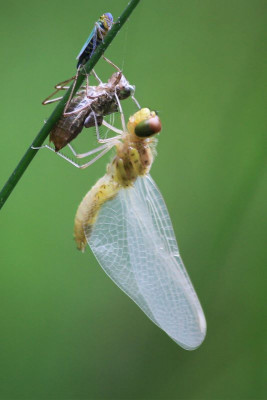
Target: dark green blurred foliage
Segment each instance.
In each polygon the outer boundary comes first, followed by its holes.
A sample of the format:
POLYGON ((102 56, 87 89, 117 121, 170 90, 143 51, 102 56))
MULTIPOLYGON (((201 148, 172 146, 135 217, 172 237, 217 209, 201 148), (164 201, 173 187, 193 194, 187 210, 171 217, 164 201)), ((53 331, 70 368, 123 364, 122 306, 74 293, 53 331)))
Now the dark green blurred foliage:
MULTIPOLYGON (((266 2, 259 0, 210 1, 184 0, 180 1, 144 0, 137 8, 130 20, 105 54, 122 68, 130 82, 136 85, 136 96, 142 105, 159 110, 164 128, 159 138, 158 154, 151 172, 165 199, 171 215, 183 258, 206 313, 208 328, 207 339, 197 351, 187 352, 179 347, 152 323, 111 281, 102 271, 88 248, 85 254, 77 252, 72 238, 73 220, 76 209, 83 196, 104 172, 110 154, 85 171, 77 170, 49 151, 40 151, 1 211, 0 344, 0 399, 7 399, 231 399, 266 399, 264 360, 266 322, 264 318, 265 240, 266 215, 264 209, 266 198, 266 182, 264 177, 266 117, 263 96, 266 66, 264 39, 266 32, 266 2)), ((0 17, 1 41, 1 167, 0 182, 2 186, 54 107, 41 107, 41 102, 52 90, 53 85, 73 75, 76 63, 75 59, 94 23, 103 12, 112 12, 116 18, 128 1, 22 1, 2 2, 0 17)), ((84 151, 95 144, 94 134, 84 131, 78 144, 84 151)), ((104 81, 114 71, 101 60, 96 70, 104 81)), ((124 105, 127 116, 133 109, 128 101, 124 105)))

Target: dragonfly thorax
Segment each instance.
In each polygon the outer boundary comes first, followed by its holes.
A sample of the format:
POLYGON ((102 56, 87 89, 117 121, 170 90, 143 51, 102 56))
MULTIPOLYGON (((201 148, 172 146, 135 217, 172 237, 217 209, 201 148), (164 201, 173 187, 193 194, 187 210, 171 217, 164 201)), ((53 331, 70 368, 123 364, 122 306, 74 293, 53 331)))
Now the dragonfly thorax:
POLYGON ((142 176, 149 172, 151 166, 153 161, 153 157, 150 142, 143 142, 139 141, 133 142, 126 142, 120 143, 117 147, 117 153, 110 165, 108 167, 108 174, 110 174, 114 180, 124 187, 132 186, 138 176, 142 176))

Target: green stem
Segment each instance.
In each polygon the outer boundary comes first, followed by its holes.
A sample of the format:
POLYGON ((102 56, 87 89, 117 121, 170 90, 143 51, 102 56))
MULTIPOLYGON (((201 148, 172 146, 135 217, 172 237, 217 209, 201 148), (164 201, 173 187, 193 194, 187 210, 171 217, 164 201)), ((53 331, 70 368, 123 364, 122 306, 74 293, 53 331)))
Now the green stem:
MULTIPOLYGON (((72 89, 72 85, 57 106, 32 143, 32 144, 28 149, 11 175, 0 193, 0 210, 4 204, 26 169, 36 154, 38 150, 34 150, 30 147, 40 147, 53 127, 57 122, 61 116, 65 105, 70 95, 72 89)), ((89 60, 84 67, 84 70, 89 74, 105 51, 136 7, 140 0, 131 0, 116 22, 115 22, 102 43, 97 48, 93 55, 89 60)), ((85 77, 85 74, 79 75, 75 86, 74 95, 80 87, 85 77)))

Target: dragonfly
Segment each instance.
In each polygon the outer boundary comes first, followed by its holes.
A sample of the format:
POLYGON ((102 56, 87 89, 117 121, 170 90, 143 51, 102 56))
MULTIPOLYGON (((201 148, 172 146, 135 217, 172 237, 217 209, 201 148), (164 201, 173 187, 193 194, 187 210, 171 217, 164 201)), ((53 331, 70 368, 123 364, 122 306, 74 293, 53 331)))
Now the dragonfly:
POLYGON ((157 113, 147 108, 142 108, 129 118, 127 125, 120 105, 122 129, 112 128, 117 135, 107 140, 102 154, 114 147, 116 152, 114 157, 107 167, 107 171, 84 197, 77 210, 74 227, 74 235, 78 249, 84 252, 87 242, 102 268, 121 290, 125 292, 157 326, 167 333, 175 342, 185 349, 192 350, 198 347, 203 342, 206 332, 206 320, 200 303, 181 258, 170 217, 164 199, 149 172, 154 159, 157 140, 154 136, 161 131, 161 122, 157 113))
MULTIPOLYGON (((72 98, 68 110, 64 113, 56 124, 52 129, 50 133, 49 140, 55 145, 55 152, 57 152, 63 148, 79 135, 84 127, 89 128, 95 126, 95 116, 98 126, 102 125, 103 117, 118 111, 118 104, 117 99, 122 100, 131 97, 135 104, 140 108, 138 101, 134 98, 135 87, 131 85, 122 73, 123 72, 115 72, 110 78, 107 83, 100 82, 98 86, 93 86, 85 87, 72 98)), ((59 101, 62 97, 48 101, 45 105, 55 101, 59 101)), ((75 157, 77 154, 71 145, 69 146, 75 157)), ((54 151, 50 146, 46 145, 40 148, 47 148, 54 151)), ((68 89, 68 87, 66 86, 61 89, 68 89)))

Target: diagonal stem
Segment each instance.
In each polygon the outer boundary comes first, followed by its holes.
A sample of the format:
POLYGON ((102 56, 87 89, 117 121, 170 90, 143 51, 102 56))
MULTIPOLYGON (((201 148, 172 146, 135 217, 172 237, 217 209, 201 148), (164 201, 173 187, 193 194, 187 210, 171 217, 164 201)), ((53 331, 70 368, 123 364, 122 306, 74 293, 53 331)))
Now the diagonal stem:
MULTIPOLYGON (((62 114, 66 103, 72 90, 72 84, 69 89, 65 94, 61 101, 58 104, 45 124, 37 135, 28 149, 11 175, 0 193, 0 210, 4 204, 32 160, 36 154, 38 150, 34 150, 30 147, 40 147, 53 127, 57 122, 62 114)), ((141 0, 131 0, 121 15, 113 25, 102 43, 97 48, 93 55, 85 65, 83 69, 88 74, 89 74, 124 24, 140 1, 141 0)), ((73 94, 75 94, 79 89, 86 75, 80 74, 77 79, 73 94)))

